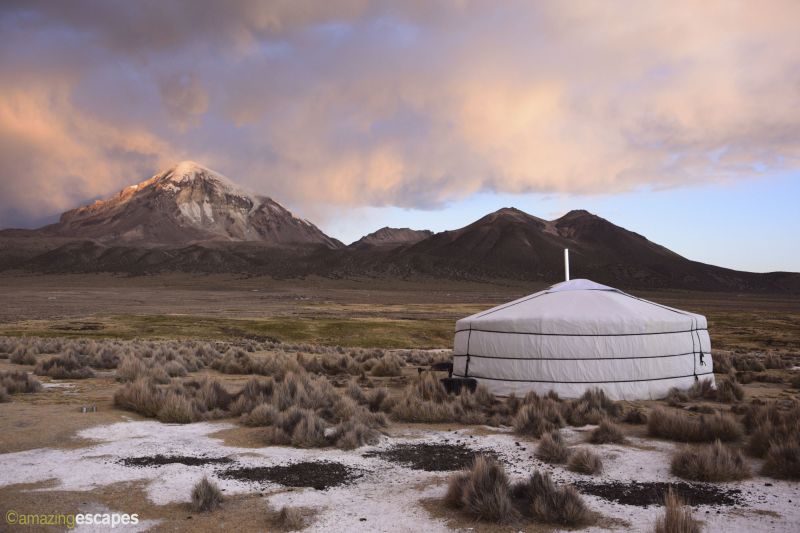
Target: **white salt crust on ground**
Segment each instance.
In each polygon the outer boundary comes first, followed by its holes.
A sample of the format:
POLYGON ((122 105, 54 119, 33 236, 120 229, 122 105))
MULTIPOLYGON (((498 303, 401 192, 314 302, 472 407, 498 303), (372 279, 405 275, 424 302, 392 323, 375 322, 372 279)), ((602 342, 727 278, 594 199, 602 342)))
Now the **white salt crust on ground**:
MULTIPOLYGON (((419 504, 420 499, 442 497, 445 491, 447 473, 418 471, 374 457, 362 457, 363 452, 386 449, 400 443, 454 443, 457 439, 475 449, 491 450, 503 459, 512 480, 525 478, 534 469, 548 470, 558 482, 594 479, 541 463, 532 456, 536 443, 522 440, 507 432, 472 437, 469 429, 453 431, 404 430, 401 437, 384 437, 378 445, 352 451, 266 447, 259 449, 225 446, 222 441, 209 435, 233 425, 225 423, 202 423, 178 425, 147 421, 130 421, 95 427, 79 432, 75 437, 100 441, 95 445, 73 450, 38 449, 0 455, 0 486, 23 482, 30 483, 54 478, 59 481, 58 490, 86 491, 121 481, 145 481, 149 499, 158 504, 187 501, 193 485, 206 474, 229 494, 282 491, 263 499, 275 507, 290 505, 316 508, 319 512, 309 531, 449 531, 443 520, 431 518, 419 504), (193 467, 177 464, 139 468, 126 467, 117 462, 120 458, 151 456, 156 454, 219 457, 232 457, 241 466, 270 466, 302 461, 333 461, 363 471, 364 475, 351 484, 326 490, 300 489, 285 491, 278 485, 265 486, 224 479, 216 474, 227 465, 208 465, 193 467)), ((741 489, 746 505, 738 507, 694 507, 695 517, 705 521, 708 530, 795 532, 800 521, 800 484, 759 477, 747 481, 722 484, 726 487, 741 489)), ((565 428, 563 433, 571 447, 589 446, 603 458, 604 472, 594 481, 678 481, 669 472, 669 457, 676 444, 632 438, 629 445, 591 445, 583 443, 584 435, 591 427, 582 428, 565 428)), ((607 516, 627 521, 631 526, 621 530, 650 531, 661 507, 655 506, 646 508, 617 504, 586 494, 585 499, 591 508, 607 516)), ((761 463, 753 461, 753 469, 756 473, 761 463)), ((582 531, 604 531, 594 526, 582 531)), ((135 531, 119 527, 117 531, 135 531)))

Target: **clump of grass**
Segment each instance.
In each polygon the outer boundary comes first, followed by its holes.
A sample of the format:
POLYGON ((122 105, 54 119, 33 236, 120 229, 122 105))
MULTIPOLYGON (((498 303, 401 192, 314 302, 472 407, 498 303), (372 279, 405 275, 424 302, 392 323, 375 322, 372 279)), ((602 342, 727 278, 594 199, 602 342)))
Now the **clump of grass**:
POLYGON ((719 402, 730 403, 743 400, 745 396, 744 388, 738 383, 731 379, 721 379, 717 381, 716 398, 719 402))
POLYGON ((740 451, 723 444, 718 439, 714 444, 693 448, 687 448, 677 451, 673 456, 671 463, 671 472, 679 477, 690 480, 712 482, 740 480, 750 477, 750 470, 740 451))
POLYGON ((548 474, 535 471, 527 481, 515 484, 512 488, 512 496, 517 508, 523 516, 542 522, 572 527, 589 525, 595 520, 595 516, 586 505, 577 491, 571 486, 557 487, 548 474))
POLYGON ((622 419, 623 422, 637 425, 646 424, 648 420, 647 414, 642 409, 638 408, 631 408, 625 412, 625 414, 622 419))
POLYGON ((4 386, 0 386, 0 403, 3 403, 8 402, 11 400, 10 395, 7 390, 4 386))
POLYGON ((279 528, 285 531, 295 531, 303 529, 307 526, 307 522, 301 509, 296 507, 284 506, 275 514, 274 522, 279 528))
POLYGON ((568 469, 574 472, 590 475, 595 475, 601 473, 603 468, 602 461, 599 456, 598 456, 587 448, 582 448, 572 453, 567 464, 568 469))
POLYGON ((380 358, 371 368, 370 373, 372 376, 381 377, 398 376, 402 374, 402 367, 404 363, 400 357, 394 354, 387 354, 380 358))
POLYGON ((614 443, 624 443, 626 439, 620 426, 607 419, 603 419, 598 426, 589 434, 588 441, 595 444, 614 443))
POLYGON ((303 410, 302 415, 295 424, 291 434, 292 436, 291 442, 293 446, 305 448, 320 447, 328 444, 325 434, 326 426, 325 422, 315 413, 309 410, 303 410))
POLYGON ((117 390, 114 395, 114 405, 122 409, 133 411, 147 417, 156 417, 163 403, 163 393, 151 380, 145 379, 139 379, 135 381, 124 385, 117 390))
POLYGON ((36 365, 36 355, 38 354, 38 350, 31 346, 21 345, 14 349, 9 358, 11 363, 22 365, 36 365))
POLYGON ((502 466, 492 458, 484 456, 476 456, 472 468, 451 477, 445 499, 452 506, 461 509, 475 519, 498 523, 507 523, 515 521, 519 515, 513 504, 510 494, 510 483, 502 466))
POLYGON ((616 419, 621 415, 622 409, 621 405, 609 399, 603 390, 598 388, 593 388, 588 390, 579 398, 568 403, 561 404, 564 417, 570 425, 577 426, 583 426, 589 424, 597 424, 604 418, 616 419))
POLYGON ((683 442, 712 442, 718 439, 725 442, 733 441, 739 439, 743 433, 741 425, 735 418, 727 414, 717 413, 710 415, 702 415, 698 417, 692 417, 677 411, 667 410, 657 406, 650 414, 648 418, 648 432, 650 436, 683 442))
POLYGON ((800 480, 800 442, 796 435, 786 440, 778 442, 772 442, 767 452, 764 464, 762 468, 762 473, 771 477, 782 479, 800 480))
POLYGON ((696 399, 702 398, 703 399, 716 399, 716 391, 712 379, 703 379, 701 380, 696 380, 692 386, 688 389, 687 394, 689 398, 696 399))
POLYGON ((275 407, 267 403, 261 403, 249 412, 242 415, 241 419, 241 423, 246 426, 256 427, 261 426, 265 427, 270 426, 275 422, 278 412, 275 407))
POLYGON ((664 514, 657 518, 654 528, 654 533, 701 533, 702 529, 697 521, 692 518, 691 510, 673 490, 669 489, 665 497, 664 510, 664 514))
POLYGON ((536 456, 541 460, 548 463, 555 464, 565 463, 569 456, 569 451, 563 438, 558 430, 554 430, 543 435, 536 449, 536 456))
POLYGON ((331 438, 337 448, 348 450, 357 448, 361 446, 376 444, 379 438, 379 432, 360 421, 351 419, 340 424, 335 428, 331 438))
POLYGON ((53 357, 48 360, 39 362, 34 371, 36 375, 45 375, 55 379, 87 379, 95 376, 94 372, 88 367, 73 353, 68 353, 59 356, 53 357))
POLYGON ((161 396, 161 404, 155 416, 160 422, 185 424, 197 421, 203 418, 194 402, 186 397, 170 390, 167 394, 161 396))
POLYGON ((689 401, 690 398, 687 392, 674 387, 669 390, 667 395, 664 399, 668 405, 675 407, 679 407, 684 403, 689 401))
POLYGON ((191 507, 196 512, 210 512, 218 508, 223 501, 223 497, 221 492, 217 485, 211 481, 206 476, 195 485, 192 491, 191 498, 191 507))
POLYGON ((403 394, 392 409, 392 416, 399 421, 437 423, 457 420, 457 416, 454 405, 441 383, 432 373, 422 373, 406 387, 403 394))
POLYGON ((8 394, 29 393, 37 392, 41 390, 41 383, 30 374, 26 372, 0 372, 0 387, 4 388, 8 394))
POLYGON ((523 406, 513 420, 513 425, 515 433, 539 438, 544 433, 563 427, 565 423, 557 403, 553 399, 545 398, 523 406))

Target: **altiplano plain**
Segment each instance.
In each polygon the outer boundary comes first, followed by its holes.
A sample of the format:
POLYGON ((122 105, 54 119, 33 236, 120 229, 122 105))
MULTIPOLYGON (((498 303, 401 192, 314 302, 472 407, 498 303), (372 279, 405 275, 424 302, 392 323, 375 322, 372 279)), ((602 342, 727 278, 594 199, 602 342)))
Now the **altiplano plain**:
POLYGON ((7 353, 0 355, 0 372, 35 371, 43 387, 36 392, 13 394, 0 410, 1 434, 2 500, 19 512, 49 509, 60 512, 136 512, 142 518, 137 530, 193 531, 202 528, 237 527, 248 532, 297 527, 375 531, 419 530, 558 531, 559 524, 529 518, 506 525, 477 521, 445 502, 448 480, 481 452, 497 459, 514 483, 536 471, 549 472, 557 485, 574 484, 593 517, 584 531, 627 530, 650 531, 662 508, 663 483, 673 483, 693 505, 693 516, 711 530, 721 527, 791 532, 800 517, 793 502, 800 498, 799 485, 762 474, 764 460, 747 451, 755 437, 747 427, 728 445, 743 451, 751 475, 740 481, 704 482, 681 479, 670 472, 670 461, 679 450, 699 446, 656 437, 630 412, 648 414, 659 404, 693 419, 717 412, 732 414, 747 426, 748 413, 767 402, 788 410, 799 397, 800 304, 794 299, 770 296, 664 291, 639 295, 708 315, 718 381, 736 379, 745 396, 731 399, 700 392, 659 401, 616 402, 577 416, 575 401, 558 400, 566 426, 560 432, 570 454, 587 448, 600 457, 602 472, 588 476, 540 459, 537 451, 543 436, 519 432, 507 398, 438 398, 426 396, 421 368, 449 357, 455 319, 537 289, 521 283, 393 282, 378 280, 275 280, 255 277, 166 275, 143 277, 100 275, 35 276, 19 274, 2 276, 0 333, 7 353), (332 385, 321 405, 321 440, 277 440, 270 421, 253 421, 252 406, 230 404, 188 416, 134 412, 120 404, 119 391, 145 376, 165 384, 156 387, 177 391, 178 384, 217 382, 234 399, 254 380, 287 381, 286 371, 310 376, 304 387, 322 386, 316 379, 332 385), (218 485, 224 497, 220 509, 199 514, 190 508, 191 487, 205 475, 218 485), (82 379, 49 377, 42 364, 68 352, 92 373, 82 379), (590 444, 589 436, 604 417, 614 418, 626 440, 620 443, 590 444), (364 426, 352 442, 337 441, 349 420, 364 417, 364 426), (619 485, 636 482, 653 495, 639 502, 627 497, 619 485), (329 486, 315 486, 325 466, 304 474, 303 465, 336 465, 329 486), (130 354, 139 354, 146 363, 141 376, 128 376, 130 354), (269 468, 299 465, 289 478, 269 473, 269 468), (279 511, 284 508, 296 510, 292 526, 279 511), (33 359, 23 363, 18 354, 31 352, 33 359), (210 345, 214 355, 203 355, 210 345))

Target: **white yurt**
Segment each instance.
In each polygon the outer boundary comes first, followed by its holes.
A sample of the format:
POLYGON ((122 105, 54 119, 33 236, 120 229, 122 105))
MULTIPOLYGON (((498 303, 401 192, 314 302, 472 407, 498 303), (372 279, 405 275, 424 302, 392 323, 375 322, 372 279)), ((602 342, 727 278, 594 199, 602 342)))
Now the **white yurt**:
POLYGON ((552 389, 562 397, 578 397, 590 388, 602 388, 611 399, 662 399, 671 387, 688 388, 698 379, 714 379, 707 322, 704 316, 672 308, 635 297, 619 290, 584 279, 577 279, 557 284, 545 290, 473 315, 457 321, 454 345, 453 378, 473 378, 497 395, 523 394, 531 390, 543 395, 552 389))

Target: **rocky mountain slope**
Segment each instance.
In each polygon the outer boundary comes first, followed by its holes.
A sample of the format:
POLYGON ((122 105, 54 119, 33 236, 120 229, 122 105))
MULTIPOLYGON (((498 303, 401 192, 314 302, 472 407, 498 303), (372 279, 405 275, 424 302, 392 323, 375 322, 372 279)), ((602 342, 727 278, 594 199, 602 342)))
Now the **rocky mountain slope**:
POLYGON ((433 235, 433 232, 429 230, 414 230, 407 228, 396 228, 384 227, 365 236, 349 245, 349 247, 359 249, 381 248, 386 249, 391 249, 416 243, 433 235))
POLYGON ((241 188, 224 176, 193 162, 185 161, 145 181, 122 190, 112 198, 65 212, 57 223, 39 230, 41 234, 49 236, 90 239, 102 244, 151 246, 178 245, 207 241, 253 241, 276 245, 315 244, 337 249, 342 244, 326 235, 310 222, 299 218, 270 198, 255 195, 241 188))
POLYGON ((296 217, 272 199, 247 193, 223 176, 195 163, 184 162, 111 198, 64 213, 58 223, 36 230, 0 230, 0 271, 19 270, 42 272, 113 272, 141 274, 169 271, 198 272, 223 272, 290 277, 314 276, 343 277, 458 279, 494 281, 507 279, 552 282, 563 280, 563 248, 570 248, 572 278, 582 277, 622 288, 776 292, 800 294, 800 273, 779 272, 763 274, 743 272, 700 263, 683 257, 637 234, 583 210, 573 211, 551 222, 512 208, 503 208, 459 229, 437 233, 400 228, 381 228, 346 247, 309 222, 296 217))

